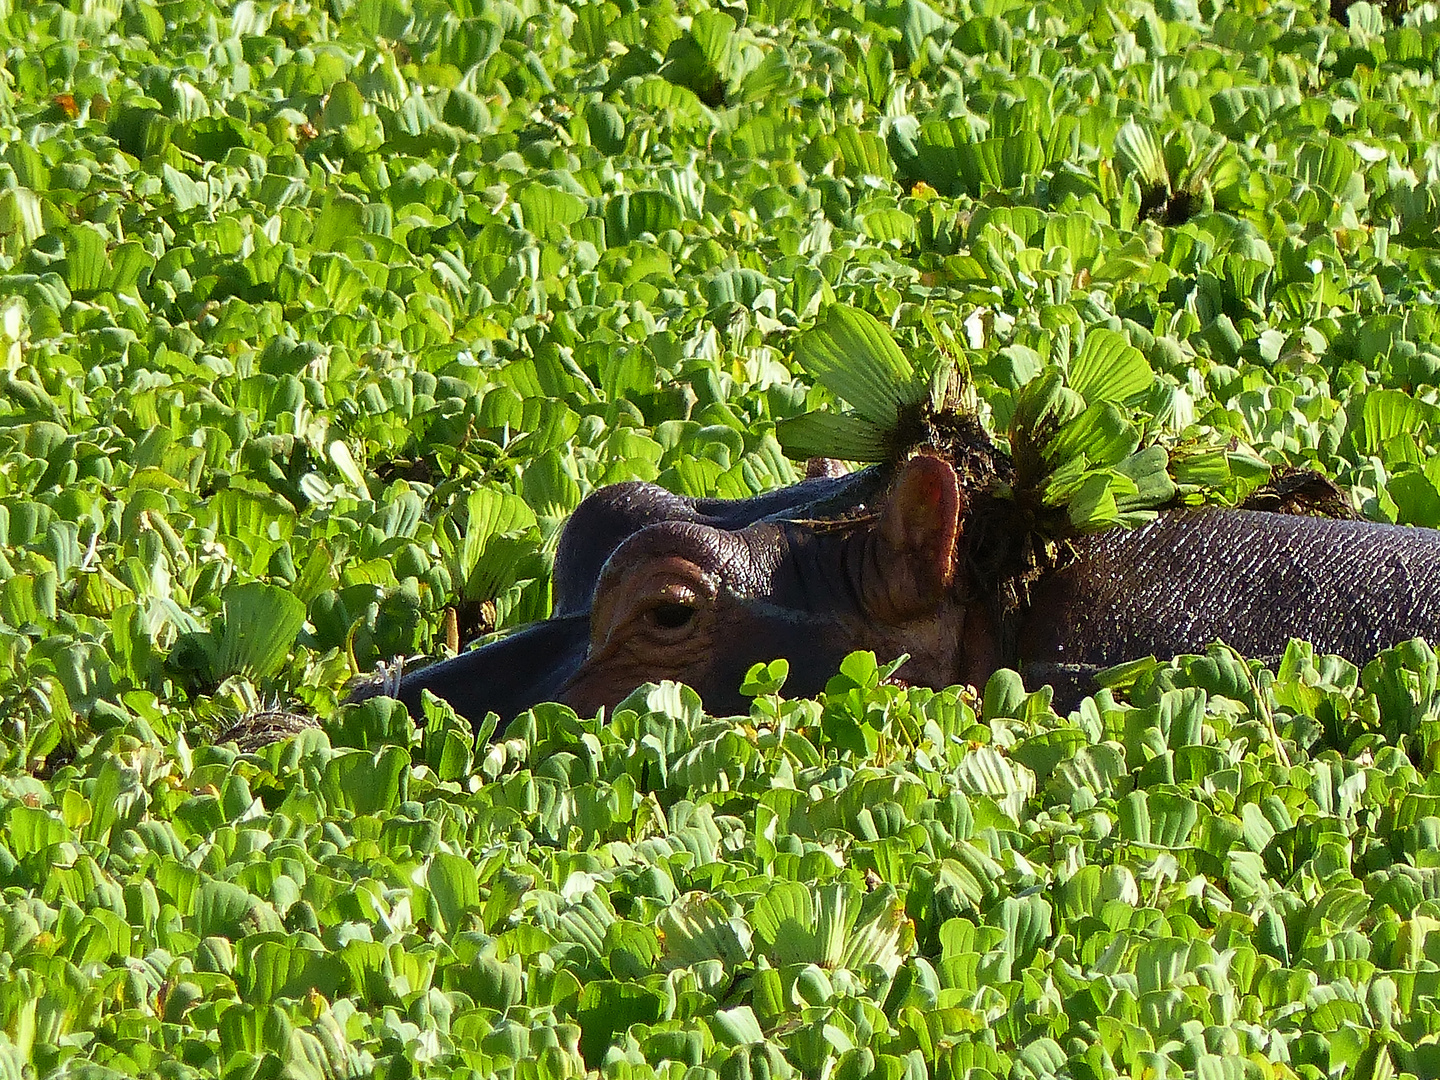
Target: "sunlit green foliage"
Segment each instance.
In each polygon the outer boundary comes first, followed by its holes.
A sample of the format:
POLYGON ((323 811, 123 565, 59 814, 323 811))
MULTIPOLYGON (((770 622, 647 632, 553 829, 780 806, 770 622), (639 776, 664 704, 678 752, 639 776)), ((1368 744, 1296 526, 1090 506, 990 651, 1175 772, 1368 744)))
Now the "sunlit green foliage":
POLYGON ((1064 719, 1002 671, 975 705, 959 693, 888 687, 873 656, 855 654, 831 683, 825 703, 780 700, 783 666, 751 673, 752 718, 710 719, 691 691, 668 684, 635 694, 604 723, 545 705, 471 756, 468 730, 442 705, 422 728, 387 699, 348 708, 334 724, 251 754, 163 741, 138 720, 91 742, 47 784, 13 773, 0 791, 0 876, 8 900, 0 930, 0 1059, 47 1075, 89 1059, 126 1075, 351 1075, 405 1068, 419 1075, 646 1076, 691 1066, 731 1074, 883 1076, 1033 1075, 1348 1075, 1357 1067, 1431 1074, 1435 1027, 1435 786, 1425 778, 1440 751, 1436 656, 1418 643, 1393 650, 1363 672, 1293 646, 1276 677, 1216 648, 1210 655, 1124 673, 1128 704, 1107 690, 1064 719))
POLYGON ((822 703, 784 701, 780 668, 752 672, 749 722, 710 718, 672 687, 601 724, 550 708, 478 749, 440 711, 421 732, 384 704, 337 710, 343 680, 382 657, 437 648, 447 606, 466 635, 543 615, 559 524, 594 486, 639 477, 691 494, 745 495, 796 479, 775 426, 836 401, 796 364, 798 342, 840 304, 873 315, 917 374, 951 363, 970 373, 970 401, 1001 440, 1050 415, 1057 441, 1034 449, 1083 462, 1048 493, 1082 527, 1133 519, 1165 480, 1187 497, 1238 497, 1272 464, 1313 464, 1338 477, 1372 518, 1440 526, 1436 227, 1440 224, 1440 23, 1434 6, 1142 0, 555 3, 532 0, 76 0, 0 6, 0 1073, 111 1075, 651 1075, 700 1066, 723 1076, 1435 1075, 1437 666, 1422 646, 1394 650, 1363 672, 1294 649, 1274 676, 1225 655, 1117 673, 1115 692, 1062 719, 1004 673, 985 688, 978 718, 961 697, 882 686, 883 663, 852 657, 822 703), (238 713, 275 700, 325 717, 328 727, 246 758, 202 743, 238 713))

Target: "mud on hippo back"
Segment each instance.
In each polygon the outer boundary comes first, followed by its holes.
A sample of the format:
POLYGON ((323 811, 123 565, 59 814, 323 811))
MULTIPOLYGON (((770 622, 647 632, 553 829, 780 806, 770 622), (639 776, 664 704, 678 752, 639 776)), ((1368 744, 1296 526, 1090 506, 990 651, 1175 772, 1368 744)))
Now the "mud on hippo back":
POLYGON ((1198 652, 1220 639, 1250 657, 1277 657, 1294 637, 1362 664, 1389 645, 1420 635, 1440 641, 1440 533, 1429 529, 1221 508, 1169 510, 1148 525, 1099 533, 1074 540, 1066 560, 1029 582, 1025 604, 1007 609, 995 602, 999 584, 987 569, 967 497, 948 461, 923 452, 896 466, 811 480, 749 500, 691 500, 644 482, 615 485, 590 494, 566 525, 557 553, 552 617, 491 644, 403 676, 397 696, 418 716, 421 691, 429 689, 475 723, 494 710, 505 720, 541 701, 558 699, 585 715, 615 704, 641 683, 673 678, 697 689, 713 713, 748 709, 737 690, 751 664, 784 656, 789 662, 788 694, 816 694, 850 651, 869 648, 883 658, 910 655, 896 676, 913 685, 983 684, 1002 665, 1019 668, 1028 686, 1051 685, 1064 705, 1091 691, 1094 672, 1134 658, 1198 652))

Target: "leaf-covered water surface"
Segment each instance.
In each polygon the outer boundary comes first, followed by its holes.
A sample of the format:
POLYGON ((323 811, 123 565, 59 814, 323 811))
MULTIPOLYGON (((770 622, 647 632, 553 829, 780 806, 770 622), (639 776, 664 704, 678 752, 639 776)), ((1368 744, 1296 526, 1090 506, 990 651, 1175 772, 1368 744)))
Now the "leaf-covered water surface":
POLYGON ((780 434, 873 458, 902 406, 871 378, 965 372, 966 401, 1081 529, 1134 521, 1167 497, 1240 499, 1275 466, 1308 465, 1333 475, 1371 519, 1440 526, 1436 54, 1435 5, 1044 0, 562 4, 532 0, 0 3, 0 1057, 7 1075, 616 1075, 991 1076, 1435 1074, 1437 672, 1426 646, 1401 646, 1362 671, 1296 647, 1273 674, 1224 654, 1112 673, 1113 689, 1065 718, 1004 673, 970 699, 883 685, 880 660, 853 659, 825 704, 782 701, 778 668, 753 673, 749 719, 711 719, 685 691, 664 687, 601 724, 549 708, 480 747, 440 709, 422 729, 381 703, 339 710, 350 674, 545 615, 560 523, 599 484, 645 478, 690 495, 745 496, 798 478, 780 434), (322 717, 326 726, 250 756, 205 744, 241 714, 277 705, 322 717), (880 359, 862 371, 829 362, 854 347, 880 359))
POLYGON ((990 683, 980 713, 959 693, 877 687, 866 702, 875 747, 859 753, 808 703, 768 699, 768 718, 708 719, 689 691, 666 686, 631 696, 606 724, 546 705, 473 763, 423 764, 460 723, 442 707, 422 729, 388 700, 349 707, 337 723, 251 754, 160 740, 139 721, 90 742, 46 784, 14 773, 4 781, 0 863, 5 885, 1 1051, 13 1068, 59 1075, 88 1061, 126 1075, 575 1075, 666 1075, 698 1065, 706 1075, 1015 1075, 1313 1075, 1433 1071, 1435 799, 1424 770, 1437 750, 1436 655, 1418 644, 1391 650, 1362 673, 1294 646, 1275 676, 1224 651, 1134 672, 1126 704, 1106 690, 1065 719, 1003 671, 990 683), (1346 756, 1329 739, 1360 734, 1346 756))

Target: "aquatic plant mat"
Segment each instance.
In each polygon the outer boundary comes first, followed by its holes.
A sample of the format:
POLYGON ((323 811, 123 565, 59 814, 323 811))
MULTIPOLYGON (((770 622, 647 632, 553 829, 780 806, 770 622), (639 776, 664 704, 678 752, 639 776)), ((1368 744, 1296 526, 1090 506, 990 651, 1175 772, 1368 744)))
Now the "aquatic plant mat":
POLYGON ((688 495, 742 497, 793 482, 804 468, 796 431, 847 461, 885 460, 905 406, 945 400, 947 367, 965 375, 962 403, 1067 529, 1133 524, 1169 500, 1240 502, 1289 468, 1318 468, 1370 519, 1440 526, 1437 420, 1437 26, 1434 5, 1156 2, 559 3, 537 0, 0 1, 0 1077, 107 1077, 801 1077, 818 1080, 1146 1075, 1423 1077, 1438 1074, 1440 673, 1427 647, 1402 645, 1362 671, 1296 648, 1271 673, 1227 654, 1111 672, 1112 693, 1061 717, 1003 673, 974 700, 883 683, 892 658, 851 657, 821 702, 784 702, 781 664, 751 672, 752 715, 715 719, 676 687, 649 691, 603 722, 549 707, 481 746, 441 710, 419 728, 385 702, 337 705, 356 672, 546 615, 557 530, 600 484, 643 478, 688 495), (282 736, 298 714, 323 724, 243 756, 211 740, 238 722, 282 736))

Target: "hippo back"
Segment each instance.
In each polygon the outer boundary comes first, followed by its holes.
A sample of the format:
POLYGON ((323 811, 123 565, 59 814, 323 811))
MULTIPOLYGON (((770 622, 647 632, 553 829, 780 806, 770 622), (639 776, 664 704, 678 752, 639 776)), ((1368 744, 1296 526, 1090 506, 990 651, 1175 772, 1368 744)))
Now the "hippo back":
POLYGON ((1381 649, 1418 635, 1440 641, 1440 531, 1365 522, 1214 508, 1168 512, 1141 529, 1108 531, 1079 541, 1076 559, 1038 584, 1018 640, 1018 660, 1029 681, 1054 685, 1061 700, 1072 700, 1091 688, 1091 676, 1099 669, 1150 654, 1165 659, 1178 654, 1200 652, 1218 639, 1250 658, 1275 658, 1294 637, 1363 665, 1381 649))

